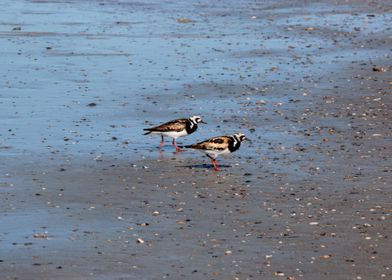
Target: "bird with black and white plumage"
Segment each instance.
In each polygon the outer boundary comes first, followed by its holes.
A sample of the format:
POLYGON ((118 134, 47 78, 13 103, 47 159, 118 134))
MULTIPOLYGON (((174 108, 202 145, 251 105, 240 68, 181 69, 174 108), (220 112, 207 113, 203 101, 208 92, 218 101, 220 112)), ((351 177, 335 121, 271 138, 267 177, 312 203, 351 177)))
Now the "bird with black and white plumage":
POLYGON ((189 135, 196 131, 198 127, 198 123, 205 123, 200 116, 193 116, 189 118, 181 118, 170 121, 154 127, 143 129, 147 132, 143 135, 153 134, 157 134, 161 135, 161 139, 160 146, 162 147, 164 144, 164 136, 170 137, 173 139, 172 144, 176 149, 176 151, 181 151, 182 149, 176 145, 176 138, 189 135))
POLYGON ((210 158, 213 165, 215 171, 220 171, 219 170, 216 158, 221 155, 226 155, 236 151, 240 148, 242 140, 243 141, 247 139, 243 133, 238 133, 231 135, 227 135, 214 137, 198 143, 184 146, 186 148, 194 149, 203 152, 210 158))

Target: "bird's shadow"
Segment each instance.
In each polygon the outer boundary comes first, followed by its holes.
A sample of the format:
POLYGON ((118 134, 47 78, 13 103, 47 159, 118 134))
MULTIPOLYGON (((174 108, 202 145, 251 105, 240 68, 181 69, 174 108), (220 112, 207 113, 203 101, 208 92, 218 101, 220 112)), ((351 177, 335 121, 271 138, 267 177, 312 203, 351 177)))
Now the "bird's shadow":
MULTIPOLYGON (((180 167, 182 167, 192 169, 213 169, 214 166, 211 164, 196 164, 192 165, 185 165, 180 167)), ((228 165, 219 165, 219 168, 229 168, 232 166, 228 165)))

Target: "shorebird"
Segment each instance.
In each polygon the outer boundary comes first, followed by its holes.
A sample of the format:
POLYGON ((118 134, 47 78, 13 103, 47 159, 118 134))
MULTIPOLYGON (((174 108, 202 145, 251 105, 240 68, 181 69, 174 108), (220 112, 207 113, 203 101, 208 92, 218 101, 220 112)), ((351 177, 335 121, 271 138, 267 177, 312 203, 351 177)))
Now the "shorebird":
POLYGON ((164 136, 173 138, 172 144, 176 149, 176 151, 182 151, 182 149, 176 145, 176 138, 185 136, 191 134, 196 131, 198 127, 198 123, 205 123, 200 116, 193 116, 188 119, 184 118, 173 120, 165 123, 158 126, 153 127, 144 129, 145 131, 149 131, 143 135, 154 134, 161 134, 161 139, 160 146, 162 147, 164 144, 164 136))
POLYGON ((220 171, 219 170, 216 158, 220 155, 224 155, 229 154, 239 149, 242 141, 246 140, 245 135, 241 133, 237 133, 233 135, 217 136, 195 144, 183 146, 187 148, 198 150, 203 152, 210 158, 213 165, 215 171, 220 171))

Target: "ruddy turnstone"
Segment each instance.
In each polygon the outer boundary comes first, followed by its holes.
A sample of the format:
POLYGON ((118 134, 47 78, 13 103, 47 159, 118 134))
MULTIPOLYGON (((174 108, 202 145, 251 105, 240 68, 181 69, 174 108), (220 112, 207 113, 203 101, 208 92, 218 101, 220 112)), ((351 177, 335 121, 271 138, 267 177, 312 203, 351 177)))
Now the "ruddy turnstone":
POLYGON ((220 155, 225 155, 233 152, 239 149, 242 141, 246 140, 245 135, 241 133, 237 133, 230 136, 222 136, 214 137, 198 143, 189 145, 183 147, 193 149, 199 150, 203 152, 210 158, 213 165, 215 171, 220 171, 219 170, 216 158, 220 155))
POLYGON ((200 116, 193 116, 188 119, 184 118, 173 120, 160 125, 150 128, 143 129, 147 131, 144 135, 153 134, 161 134, 161 139, 160 146, 162 147, 164 144, 164 136, 173 138, 172 144, 176 149, 176 151, 181 151, 181 148, 177 146, 176 142, 176 138, 188 135, 196 131, 198 127, 198 123, 205 123, 200 116))

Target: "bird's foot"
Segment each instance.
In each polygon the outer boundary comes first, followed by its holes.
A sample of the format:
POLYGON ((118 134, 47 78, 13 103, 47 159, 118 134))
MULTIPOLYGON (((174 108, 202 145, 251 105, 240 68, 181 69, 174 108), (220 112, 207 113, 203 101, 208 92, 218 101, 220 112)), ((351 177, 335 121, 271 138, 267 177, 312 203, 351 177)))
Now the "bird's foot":
POLYGON ((216 160, 214 159, 211 160, 214 168, 214 171, 219 171, 218 165, 216 160))

